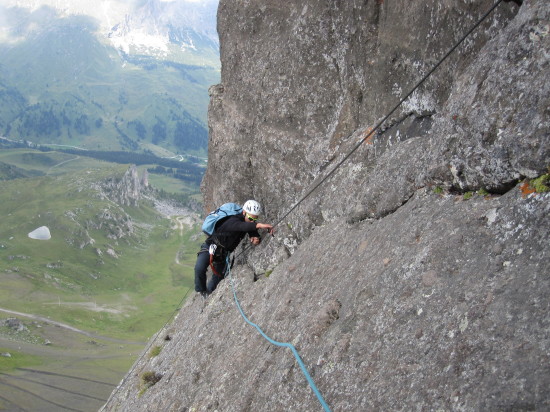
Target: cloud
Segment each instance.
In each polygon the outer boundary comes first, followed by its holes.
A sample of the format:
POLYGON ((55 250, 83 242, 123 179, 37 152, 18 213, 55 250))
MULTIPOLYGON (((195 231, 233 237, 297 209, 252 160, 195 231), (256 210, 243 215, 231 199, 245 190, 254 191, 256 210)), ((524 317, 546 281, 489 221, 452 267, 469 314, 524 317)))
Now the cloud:
POLYGON ((216 3, 220 0, 159 0, 162 2, 170 3, 178 1, 180 1, 188 3, 205 3, 203 4, 210 3, 216 3))
POLYGON ((20 8, 8 8, 0 5, 0 43, 15 43, 24 40, 26 36, 39 30, 41 21, 48 21, 56 18, 56 12, 46 7, 42 7, 34 11, 20 8))
MULTIPOLYGON (((164 3, 173 3, 177 2, 188 3, 209 3, 216 2, 219 0, 159 0, 159 2, 164 3)), ((118 0, 119 2, 129 4, 133 6, 134 7, 138 7, 143 6, 146 2, 147 4, 147 0, 118 0)))

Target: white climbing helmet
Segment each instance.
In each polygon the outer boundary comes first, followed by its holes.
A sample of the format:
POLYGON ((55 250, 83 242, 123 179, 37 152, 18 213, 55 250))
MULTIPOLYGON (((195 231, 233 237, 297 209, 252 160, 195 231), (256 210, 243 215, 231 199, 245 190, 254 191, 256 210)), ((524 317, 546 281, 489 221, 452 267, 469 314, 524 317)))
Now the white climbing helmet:
POLYGON ((261 207, 259 203, 257 201, 253 200, 247 200, 243 206, 243 209, 246 213, 257 216, 261 213, 261 207))

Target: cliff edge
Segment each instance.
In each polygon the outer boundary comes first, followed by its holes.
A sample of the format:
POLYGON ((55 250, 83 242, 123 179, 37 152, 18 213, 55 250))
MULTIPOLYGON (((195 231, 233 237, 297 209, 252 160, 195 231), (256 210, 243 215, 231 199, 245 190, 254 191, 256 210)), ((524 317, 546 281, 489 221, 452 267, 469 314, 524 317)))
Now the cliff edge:
POLYGON ((548 410, 550 406, 550 340, 548 239, 550 224, 549 182, 550 4, 545 1, 501 2, 440 67, 371 135, 372 129, 414 86, 495 2, 486 1, 424 2, 361 1, 327 2, 308 0, 296 3, 221 0, 218 13, 223 83, 211 88, 209 162, 203 186, 206 210, 224 202, 255 198, 265 205, 266 221, 277 222, 293 205, 298 205, 279 225, 276 236, 239 255, 231 276, 206 300, 192 294, 174 320, 157 334, 103 409, 111 411, 311 411, 323 409, 289 350, 271 344, 242 319, 234 301, 234 292, 247 316, 273 339, 294 344, 329 408, 335 411, 399 410, 548 410), (306 199, 302 197, 322 182, 306 199))

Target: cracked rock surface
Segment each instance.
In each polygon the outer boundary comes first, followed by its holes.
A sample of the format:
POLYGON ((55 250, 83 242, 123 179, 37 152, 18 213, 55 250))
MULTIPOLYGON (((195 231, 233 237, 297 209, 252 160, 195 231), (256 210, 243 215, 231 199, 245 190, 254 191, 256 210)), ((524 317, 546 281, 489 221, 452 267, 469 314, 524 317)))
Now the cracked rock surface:
MULTIPOLYGON (((419 191, 402 207, 383 219, 361 222, 350 226, 337 221, 320 228, 268 277, 253 282, 253 273, 242 266, 233 272, 238 297, 245 313, 273 339, 294 343, 323 396, 333 410, 546 410, 549 406, 550 368, 548 360, 548 294, 550 283, 547 273, 550 195, 522 198, 520 190, 513 190, 501 197, 476 196, 466 201, 460 196, 443 196, 419 191)), ((249 411, 320 410, 320 404, 312 392, 289 349, 272 346, 239 316, 228 280, 205 301, 198 295, 188 301, 172 324, 152 344, 162 348, 159 356, 152 358, 145 354, 106 410, 160 410, 167 411, 198 410, 249 411), (150 370, 164 377, 139 397, 142 374, 150 370)))

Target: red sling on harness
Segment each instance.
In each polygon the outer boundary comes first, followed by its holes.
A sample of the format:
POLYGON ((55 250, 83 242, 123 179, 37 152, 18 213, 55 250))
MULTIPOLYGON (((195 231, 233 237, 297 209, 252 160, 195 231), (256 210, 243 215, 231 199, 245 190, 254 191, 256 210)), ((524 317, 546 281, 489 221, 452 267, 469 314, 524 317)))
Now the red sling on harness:
POLYGON ((221 276, 215 268, 213 262, 215 252, 217 248, 217 245, 213 244, 209 246, 210 262, 210 266, 212 270, 213 273, 217 276, 221 278, 223 278, 223 276, 221 276))
POLYGON ((221 278, 223 278, 222 277, 215 268, 213 262, 214 255, 212 254, 210 254, 210 266, 212 270, 213 273, 217 276, 221 278))

